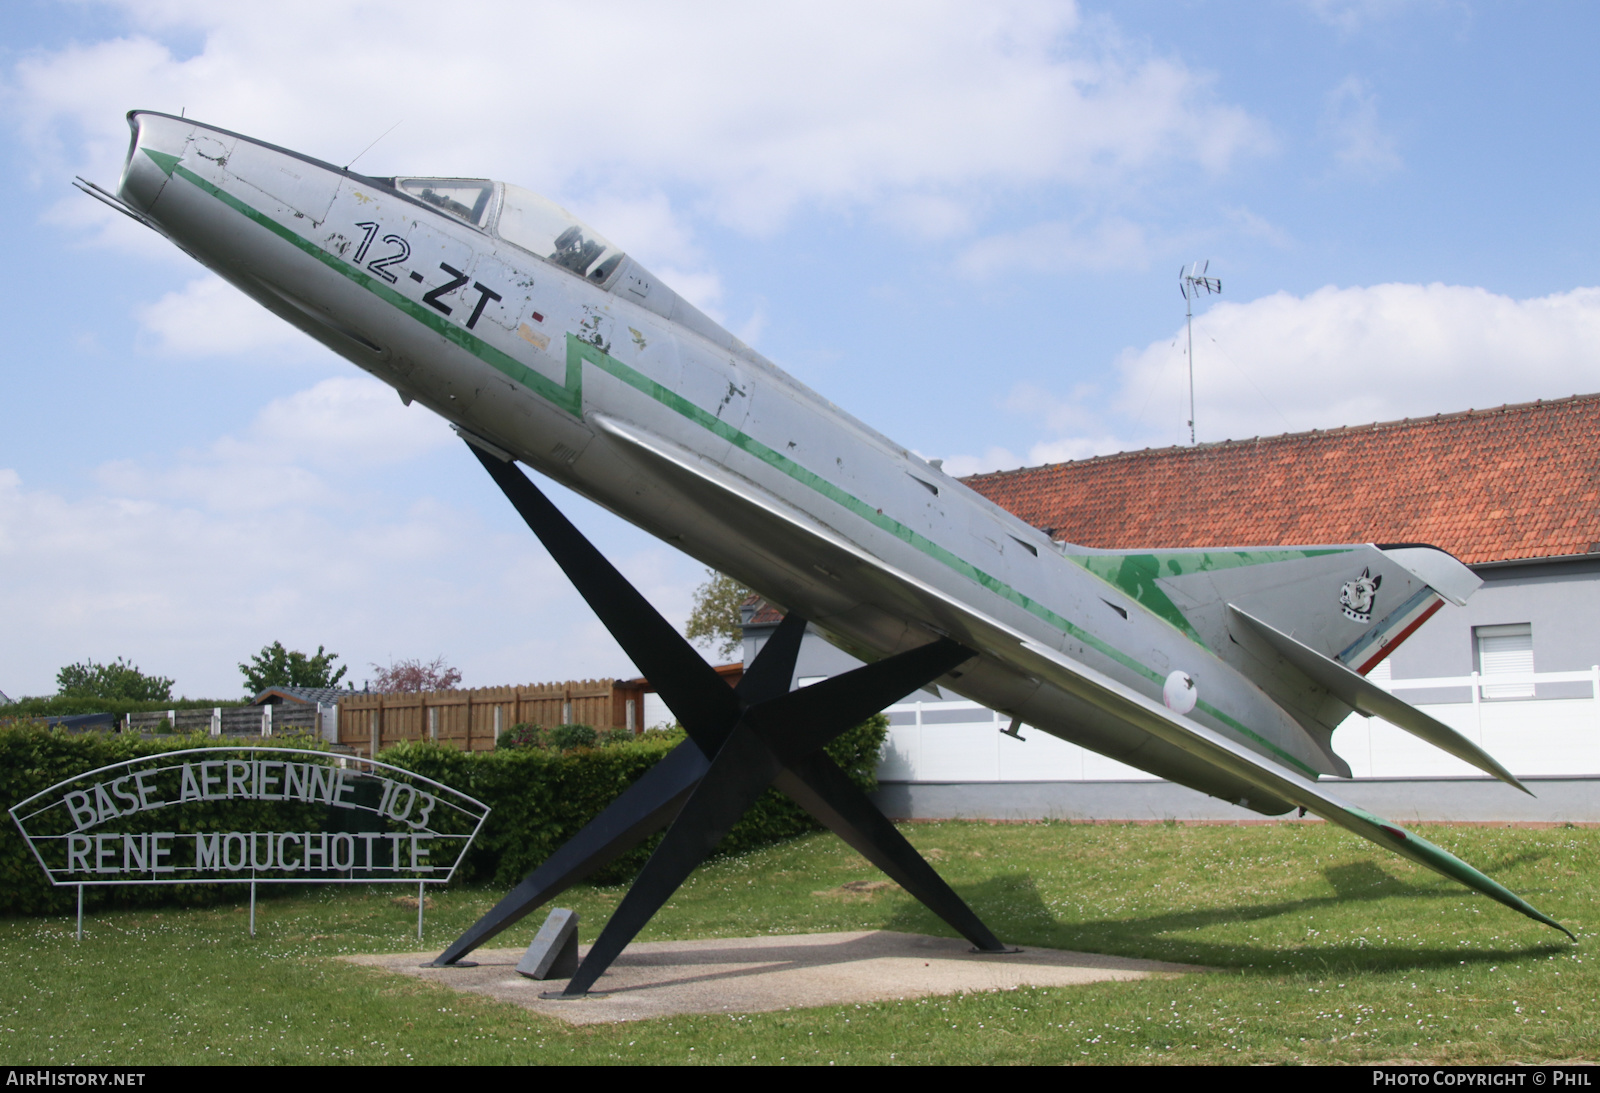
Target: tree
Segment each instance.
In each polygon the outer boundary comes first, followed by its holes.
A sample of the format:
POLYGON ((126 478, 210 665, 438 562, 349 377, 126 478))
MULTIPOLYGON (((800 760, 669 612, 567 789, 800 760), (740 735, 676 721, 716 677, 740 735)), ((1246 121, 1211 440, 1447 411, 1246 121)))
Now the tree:
POLYGON ((169 678, 145 675, 135 666, 118 657, 114 663, 101 665, 89 660, 64 667, 57 674, 58 694, 63 697, 91 698, 113 700, 170 700, 174 681, 169 678))
POLYGON ((418 659, 394 661, 386 668, 373 664, 372 668, 376 674, 372 687, 382 693, 435 691, 452 689, 460 683, 462 676, 459 670, 449 666, 442 655, 425 664, 418 659))
POLYGON ((319 644, 316 654, 307 656, 304 652, 286 650, 281 642, 274 642, 250 658, 250 662, 237 665, 245 677, 248 693, 255 694, 272 687, 335 688, 347 671, 347 666, 333 670, 333 662, 337 660, 337 654, 324 652, 324 647, 319 644))
POLYGON ((708 580, 696 590, 693 608, 684 633, 693 642, 710 647, 715 654, 722 657, 733 657, 741 651, 743 633, 740 607, 751 594, 751 590, 730 577, 707 569, 708 580))

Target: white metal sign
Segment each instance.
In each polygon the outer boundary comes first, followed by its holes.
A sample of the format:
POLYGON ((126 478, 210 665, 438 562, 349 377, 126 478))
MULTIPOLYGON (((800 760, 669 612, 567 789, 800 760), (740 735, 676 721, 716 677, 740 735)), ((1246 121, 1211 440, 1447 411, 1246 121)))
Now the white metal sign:
POLYGON ((10 813, 53 885, 228 883, 444 883, 450 880, 490 810, 480 802, 436 781, 375 760, 297 748, 193 748, 138 758, 89 771, 54 785, 11 808, 10 813))

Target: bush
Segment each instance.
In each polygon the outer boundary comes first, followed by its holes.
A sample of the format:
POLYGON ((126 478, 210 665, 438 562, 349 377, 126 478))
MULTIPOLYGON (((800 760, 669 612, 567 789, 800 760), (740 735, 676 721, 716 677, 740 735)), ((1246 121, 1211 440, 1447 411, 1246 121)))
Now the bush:
MULTIPOLYGON (((487 804, 492 810, 457 877, 464 880, 492 881, 496 887, 509 888, 532 871, 682 740, 682 730, 652 730, 629 742, 565 752, 548 748, 505 745, 509 733, 502 733, 499 751, 468 753, 433 742, 403 742, 379 754, 381 760, 444 783, 487 804)), ((819 827, 799 806, 770 788, 717 846, 716 855, 736 854, 805 834, 819 827)), ((855 785, 870 794, 876 787, 876 767, 887 731, 888 720, 880 714, 837 738, 825 749, 855 785)), ((659 840, 657 835, 590 877, 595 883, 617 883, 629 879, 640 869, 659 840)))
MULTIPOLYGON (((609 747, 635 743, 639 738, 624 726, 600 731, 584 724, 564 724, 547 730, 537 725, 518 723, 509 730, 501 733, 495 749, 544 748, 559 751, 568 751, 578 748, 609 747)), ((681 732, 672 742, 683 739, 681 732)))
POLYGON ((159 700, 103 699, 83 696, 60 695, 43 697, 24 697, 0 708, 0 725, 11 720, 112 712, 119 720, 125 714, 168 710, 225 707, 230 708, 243 705, 238 699, 177 699, 159 700))
POLYGON ((676 723, 670 726, 658 726, 647 729, 641 734, 640 739, 667 742, 675 744, 687 738, 687 733, 680 724, 676 723))
POLYGON ((595 729, 590 726, 582 724, 563 724, 552 728, 547 735, 547 746, 562 751, 591 747, 595 745, 598 735, 595 729))
POLYGON ((60 696, 102 700, 167 701, 171 699, 173 679, 145 674, 134 665, 118 657, 114 663, 98 664, 90 660, 64 667, 56 674, 60 696))
POLYGON ((496 749, 542 748, 544 744, 544 731, 541 726, 518 722, 506 731, 501 733, 496 743, 496 749))

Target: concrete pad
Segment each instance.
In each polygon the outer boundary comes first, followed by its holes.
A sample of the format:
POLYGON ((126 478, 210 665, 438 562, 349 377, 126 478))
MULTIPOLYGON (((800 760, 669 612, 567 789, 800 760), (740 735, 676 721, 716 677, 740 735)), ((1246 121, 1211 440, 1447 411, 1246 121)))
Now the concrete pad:
POLYGON ((976 955, 963 940, 885 931, 857 932, 669 942, 636 942, 628 946, 586 998, 566 1001, 540 998, 541 993, 562 990, 566 980, 532 981, 514 972, 523 949, 481 949, 470 955, 479 966, 448 968, 418 967, 437 953, 346 956, 341 958, 504 1001, 574 1024, 617 1022, 687 1014, 760 1012, 1034 986, 1069 986, 1111 980, 1131 980, 1205 970, 1196 966, 1038 948, 1007 955, 976 955))

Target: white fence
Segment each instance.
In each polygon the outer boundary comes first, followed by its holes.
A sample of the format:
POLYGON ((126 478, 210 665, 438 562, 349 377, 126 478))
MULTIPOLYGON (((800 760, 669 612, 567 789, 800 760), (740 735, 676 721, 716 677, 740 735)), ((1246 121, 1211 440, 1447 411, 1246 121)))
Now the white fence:
MULTIPOLYGON (((1386 681, 1379 684, 1392 691, 1453 689, 1468 692, 1468 701, 1421 705, 1421 709, 1476 742, 1518 776, 1600 774, 1600 665, 1585 671, 1482 675, 1386 681), (1484 690, 1587 682, 1590 697, 1551 699, 1486 697, 1484 690)), ((891 726, 877 777, 886 782, 1158 781, 1153 776, 1024 725, 1021 742, 1003 733, 1010 720, 971 701, 916 701, 887 708, 891 726)), ((1354 777, 1480 776, 1482 772, 1381 720, 1352 716, 1335 731, 1333 749, 1350 764, 1354 777)))
MULTIPOLYGON (((1419 704, 1419 708, 1474 741, 1518 776, 1600 774, 1600 665, 1585 671, 1479 675, 1392 680, 1379 684, 1403 697, 1406 690, 1468 690, 1468 702, 1419 704), (1494 692, 1542 685, 1587 683, 1589 697, 1553 699, 1491 697, 1494 692)), ((1377 718, 1350 717, 1334 735, 1335 750, 1349 762, 1355 777, 1384 777, 1474 775, 1481 772, 1377 718)))
POLYGON ((1024 725, 1020 741, 1003 733, 1010 719, 970 701, 919 701, 895 705, 886 710, 891 722, 883 758, 878 769, 879 780, 897 782, 1124 781, 1128 780, 1158 781, 1155 777, 1024 725))

